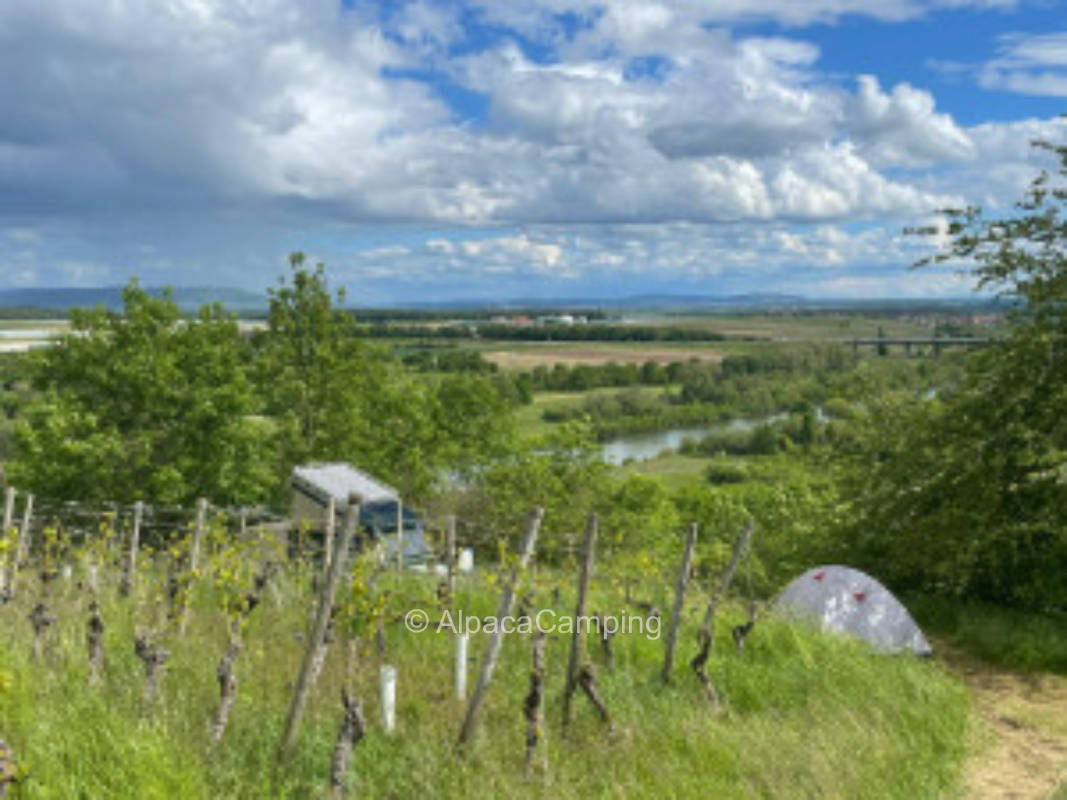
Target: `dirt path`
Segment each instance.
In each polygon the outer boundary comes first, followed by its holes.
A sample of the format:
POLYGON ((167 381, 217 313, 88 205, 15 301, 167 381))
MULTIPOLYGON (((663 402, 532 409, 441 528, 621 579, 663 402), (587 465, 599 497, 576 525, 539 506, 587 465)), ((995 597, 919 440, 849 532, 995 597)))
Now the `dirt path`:
POLYGON ((981 729, 976 733, 975 752, 965 768, 966 796, 975 800, 1067 800, 1067 677, 1048 674, 1031 675, 992 667, 941 647, 940 651, 951 668, 963 678, 973 693, 976 709, 981 720, 981 729))

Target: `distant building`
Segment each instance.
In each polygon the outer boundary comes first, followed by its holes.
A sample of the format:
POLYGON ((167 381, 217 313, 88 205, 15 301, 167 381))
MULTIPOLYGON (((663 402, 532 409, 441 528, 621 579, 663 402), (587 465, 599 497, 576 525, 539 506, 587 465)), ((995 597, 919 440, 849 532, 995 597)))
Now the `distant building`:
POLYGON ((577 316, 565 313, 563 314, 539 316, 536 321, 540 325, 558 325, 569 326, 577 324, 584 324, 587 319, 583 316, 577 316))

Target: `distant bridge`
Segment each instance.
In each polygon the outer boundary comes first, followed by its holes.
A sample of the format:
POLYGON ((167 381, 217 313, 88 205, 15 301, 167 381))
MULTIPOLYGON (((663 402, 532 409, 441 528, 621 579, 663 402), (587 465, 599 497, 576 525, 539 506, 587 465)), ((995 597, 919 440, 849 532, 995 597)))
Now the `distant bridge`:
POLYGON ((905 338, 897 337, 876 337, 872 338, 856 338, 851 340, 853 350, 856 354, 861 346, 885 347, 898 346, 903 346, 907 355, 911 355, 912 347, 931 346, 935 355, 939 355, 941 348, 954 346, 973 347, 981 347, 993 343, 995 339, 984 337, 937 337, 919 338, 909 337, 905 338))

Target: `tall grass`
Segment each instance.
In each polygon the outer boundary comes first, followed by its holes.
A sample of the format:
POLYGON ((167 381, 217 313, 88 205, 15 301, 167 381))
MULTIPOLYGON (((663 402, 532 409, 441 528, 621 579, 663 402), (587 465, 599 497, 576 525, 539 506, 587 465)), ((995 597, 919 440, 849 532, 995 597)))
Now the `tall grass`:
MULTIPOLYGON (((740 653, 722 632, 708 670, 726 701, 727 713, 715 717, 685 663, 695 650, 693 625, 700 614, 694 599, 681 635, 677 675, 667 687, 659 679, 664 642, 636 634, 616 636, 614 669, 604 666, 597 641, 589 643, 601 690, 614 720, 609 730, 580 697, 568 739, 560 737, 560 702, 569 637, 550 634, 547 645, 546 741, 548 770, 524 779, 522 700, 528 689, 530 637, 508 635, 473 747, 462 757, 454 746, 465 706, 452 693, 453 637, 447 633, 410 633, 397 623, 387 628, 385 661, 399 668, 397 730, 391 737, 381 731, 376 680, 380 660, 373 644, 363 643, 355 682, 369 721, 368 735, 357 747, 348 782, 353 796, 384 798, 555 797, 570 798, 711 797, 926 798, 953 795, 970 717, 966 690, 936 663, 874 654, 858 642, 823 635, 773 619, 761 620, 740 653)), ((344 647, 335 646, 313 697, 294 759, 284 770, 273 767, 291 688, 299 667, 309 598, 302 581, 283 577, 254 615, 238 665, 238 701, 222 745, 212 746, 207 732, 217 701, 215 667, 225 644, 224 622, 202 586, 186 636, 170 643, 173 652, 156 705, 145 709, 141 699, 143 672, 131 646, 139 604, 109 596, 102 599, 107 649, 104 682, 89 688, 84 643, 85 597, 69 582, 50 604, 59 617, 42 664, 30 655, 32 582, 17 602, 0 608, 0 737, 11 744, 32 776, 18 791, 26 798, 301 798, 323 796, 331 750, 339 719, 344 647)), ((412 576, 390 580, 393 613, 419 605, 434 614, 432 582, 412 576)), ((457 604, 471 614, 491 614, 496 591, 477 577, 457 593, 457 604)), ((589 607, 620 614, 621 597, 595 590, 589 607)), ((567 594, 551 607, 565 615, 574 602, 567 594)), ((474 634, 470 653, 479 656, 487 638, 474 634)), ((727 611, 719 631, 741 619, 727 611)))
POLYGON ((1063 615, 1041 614, 974 602, 966 602, 929 595, 916 594, 907 598, 907 604, 918 622, 935 636, 986 662, 1027 671, 1044 671, 1067 674, 1067 618, 1063 615))

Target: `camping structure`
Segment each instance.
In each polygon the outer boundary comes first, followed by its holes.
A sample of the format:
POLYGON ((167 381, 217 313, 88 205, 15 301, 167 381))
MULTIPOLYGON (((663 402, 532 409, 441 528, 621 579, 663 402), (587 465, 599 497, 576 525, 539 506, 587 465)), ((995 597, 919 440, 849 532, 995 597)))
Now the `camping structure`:
POLYGON ((909 650, 921 656, 928 656, 932 653, 929 643, 907 610, 893 594, 875 579, 863 572, 846 566, 835 565, 817 567, 807 571, 787 586, 775 603, 775 609, 781 613, 816 622, 823 630, 854 635, 866 640, 879 650, 894 652, 909 650))
POLYGON ((401 529, 405 562, 425 560, 427 553, 422 522, 416 514, 404 506, 397 490, 345 462, 311 464, 294 468, 290 476, 291 496, 291 517, 294 525, 307 527, 314 532, 321 532, 325 529, 330 499, 334 501, 335 524, 340 524, 349 496, 355 494, 361 498, 360 511, 360 526, 371 539, 384 541, 386 555, 395 558, 398 548, 396 532, 401 529))

